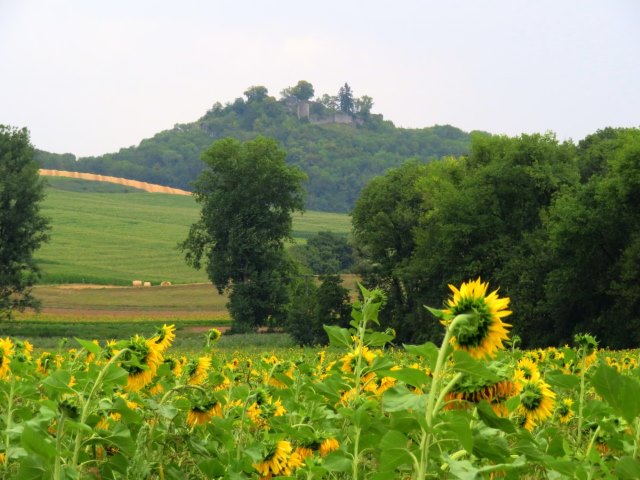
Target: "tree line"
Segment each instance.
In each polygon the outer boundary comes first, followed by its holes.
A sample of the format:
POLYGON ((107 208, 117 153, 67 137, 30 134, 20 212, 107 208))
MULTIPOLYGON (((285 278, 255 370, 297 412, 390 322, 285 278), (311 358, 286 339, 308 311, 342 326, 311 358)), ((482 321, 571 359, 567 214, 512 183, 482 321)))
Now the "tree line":
POLYGON ((639 346, 640 335, 640 129, 605 128, 577 143, 557 141, 553 134, 538 135, 473 137, 469 156, 447 158, 429 163, 409 162, 372 180, 363 190, 353 211, 353 232, 356 249, 364 261, 362 273, 366 284, 382 286, 388 292, 388 305, 381 313, 385 324, 396 329, 399 340, 413 342, 435 338, 441 329, 422 305, 437 305, 447 294, 447 285, 479 277, 500 288, 501 295, 511 297, 513 332, 520 336, 524 347, 567 344, 576 332, 594 333, 604 345, 618 348, 639 346))

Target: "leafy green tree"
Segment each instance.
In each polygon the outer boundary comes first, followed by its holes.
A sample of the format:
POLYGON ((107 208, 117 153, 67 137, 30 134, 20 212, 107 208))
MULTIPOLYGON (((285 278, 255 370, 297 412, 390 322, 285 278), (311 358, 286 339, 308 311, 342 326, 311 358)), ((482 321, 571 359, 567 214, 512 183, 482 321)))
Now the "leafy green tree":
POLYGON ((353 213, 354 239, 369 268, 363 272, 367 284, 380 285, 387 291, 389 300, 381 319, 396 329, 399 341, 435 340, 442 330, 425 312, 423 305, 436 305, 449 294, 447 285, 479 277, 490 282, 512 299, 512 308, 518 312, 517 331, 529 345, 543 342, 553 333, 549 326, 552 317, 543 307, 545 277, 552 265, 549 253, 545 247, 543 218, 554 197, 563 186, 574 185, 578 177, 575 159, 575 148, 571 143, 559 144, 553 135, 524 135, 518 138, 474 136, 469 157, 442 160, 425 165, 409 164, 372 181, 363 191, 353 213))
POLYGON ((603 345, 618 348, 636 348, 640 343, 640 232, 640 129, 606 129, 588 137, 578 145, 584 183, 563 190, 550 209, 547 226, 549 235, 548 249, 553 252, 551 269, 545 283, 546 309, 552 321, 551 328, 556 338, 566 342, 575 332, 586 331, 596 335, 603 345))
POLYGON ((301 101, 307 101, 311 99, 314 95, 314 89, 311 83, 304 80, 300 80, 295 87, 292 88, 291 91, 292 96, 301 101))
POLYGON ((262 101, 268 97, 268 89, 263 86, 252 86, 245 91, 244 94, 247 98, 247 103, 252 102, 258 102, 262 101))
POLYGON ((346 113, 353 114, 355 106, 353 94, 351 89, 347 82, 339 90, 338 96, 339 102, 340 111, 346 113))
POLYGON ((290 248, 289 252, 294 258, 309 268, 310 271, 317 275, 344 273, 350 272, 353 266, 355 261, 353 248, 345 237, 328 231, 321 231, 308 239, 306 245, 295 246, 290 248))
POLYGON ((445 298, 448 283, 458 284, 467 279, 480 277, 501 288, 503 294, 510 297, 512 309, 517 312, 518 321, 514 323, 514 333, 518 333, 526 346, 545 344, 553 334, 549 323, 552 317, 540 306, 544 296, 544 278, 549 269, 549 253, 545 246, 543 218, 554 197, 563 187, 576 184, 578 178, 573 144, 558 142, 553 134, 540 135, 536 134, 512 138, 500 136, 490 137, 474 136, 469 157, 458 161, 458 167, 439 186, 425 179, 424 189, 433 193, 430 197, 430 214, 424 216, 415 239, 416 247, 410 267, 404 272, 411 278, 421 278, 424 304, 432 304, 438 299, 426 297, 435 294, 445 298))
POLYGON ((229 138, 215 142, 203 155, 206 168, 195 183, 194 197, 202 207, 199 221, 192 225, 187 238, 180 246, 185 253, 187 263, 199 269, 205 261, 208 276, 220 292, 229 291, 229 309, 238 327, 248 328, 284 320, 287 300, 286 288, 292 268, 284 250, 284 241, 291 237, 292 213, 304 208, 302 182, 306 176, 296 168, 287 166, 284 161, 286 154, 273 139, 258 137, 245 143, 229 138))
POLYGON ((365 95, 356 99, 355 100, 355 112, 361 115, 365 119, 369 117, 372 108, 374 103, 372 97, 365 95))
POLYGON ((383 176, 374 178, 363 190, 352 213, 353 235, 357 255, 363 260, 359 264, 364 283, 368 286, 380 286, 387 294, 387 306, 380 313, 380 320, 383 325, 395 328, 400 341, 411 340, 418 329, 409 325, 422 325, 421 331, 426 332, 426 314, 421 307, 420 298, 409 291, 411 282, 401 272, 410 264, 415 247, 415 230, 425 212, 424 193, 420 185, 420 181, 433 164, 425 165, 415 161, 410 161, 395 169, 390 170, 383 176))
POLYGON ((342 286, 342 281, 339 275, 320 276, 320 285, 316 286, 311 277, 307 276, 295 283, 286 326, 287 331, 299 345, 309 345, 326 344, 328 339, 322 325, 336 325, 345 327, 349 324, 351 309, 348 290, 342 286))
POLYGON ((34 160, 34 149, 30 143, 28 131, 24 129, 20 130, 0 124, 0 318, 11 318, 12 310, 22 310, 27 307, 37 307, 38 303, 31 293, 31 288, 40 276, 33 254, 48 239, 49 223, 40 213, 40 204, 44 197, 44 181, 38 176, 38 166, 34 160))

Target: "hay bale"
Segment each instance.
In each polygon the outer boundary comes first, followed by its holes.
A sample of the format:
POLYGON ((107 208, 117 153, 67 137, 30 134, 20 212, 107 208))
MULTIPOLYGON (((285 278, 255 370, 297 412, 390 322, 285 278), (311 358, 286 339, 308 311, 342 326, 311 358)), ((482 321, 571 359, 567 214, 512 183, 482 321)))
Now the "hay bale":
POLYGON ((170 286, 173 284, 169 281, 162 281, 160 285, 164 287, 165 286, 170 286))
POLYGON ((145 287, 151 287, 151 282, 147 281, 145 281, 143 285, 145 287))
POLYGON ((132 285, 134 287, 142 287, 142 281, 138 280, 133 280, 132 285))

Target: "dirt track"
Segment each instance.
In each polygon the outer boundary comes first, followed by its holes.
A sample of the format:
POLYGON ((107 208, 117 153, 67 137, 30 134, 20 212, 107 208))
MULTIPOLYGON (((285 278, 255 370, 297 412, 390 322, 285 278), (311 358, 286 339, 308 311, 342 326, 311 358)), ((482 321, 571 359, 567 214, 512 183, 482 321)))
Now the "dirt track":
POLYGON ((191 195, 191 192, 179 189, 132 180, 116 177, 99 175, 88 173, 74 172, 58 170, 40 169, 39 171, 40 175, 45 176, 61 177, 76 178, 84 180, 96 181, 112 183, 131 187, 153 193, 161 193, 183 195, 191 195))

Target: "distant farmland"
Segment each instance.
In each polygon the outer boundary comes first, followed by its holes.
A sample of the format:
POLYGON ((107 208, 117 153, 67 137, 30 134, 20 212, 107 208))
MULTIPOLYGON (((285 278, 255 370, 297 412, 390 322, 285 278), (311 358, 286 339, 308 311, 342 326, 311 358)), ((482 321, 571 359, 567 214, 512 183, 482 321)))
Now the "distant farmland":
MULTIPOLYGON (((208 282, 206 273, 189 268, 175 245, 186 238, 190 225, 198 219, 199 208, 192 197, 149 193, 118 185, 74 179, 48 177, 49 186, 43 206, 43 213, 52 220, 51 241, 38 251, 37 257, 43 273, 42 283, 84 283, 130 285, 132 280, 149 281, 156 284, 166 280, 175 284, 208 282)), ((350 219, 346 214, 307 212, 294 218, 294 237, 296 242, 304 243, 308 237, 321 230, 347 235, 350 229, 350 219)))

